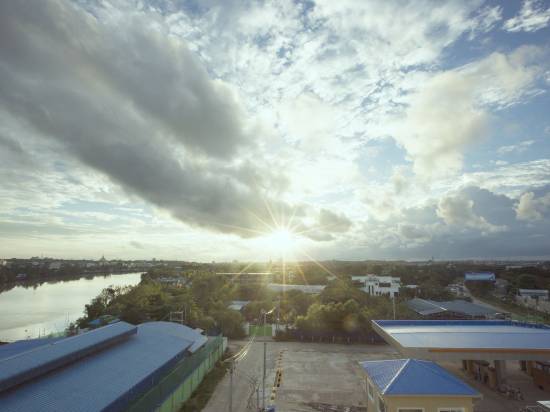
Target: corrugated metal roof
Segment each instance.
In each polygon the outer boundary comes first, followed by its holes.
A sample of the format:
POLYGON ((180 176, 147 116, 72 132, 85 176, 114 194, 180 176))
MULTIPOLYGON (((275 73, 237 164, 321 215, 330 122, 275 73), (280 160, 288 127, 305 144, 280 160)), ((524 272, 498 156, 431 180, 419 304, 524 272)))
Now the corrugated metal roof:
POLYGON ((8 344, 0 345, 0 360, 10 357, 37 347, 52 343, 64 338, 47 338, 31 339, 18 341, 8 344))
POLYGON ((410 320, 377 320, 372 322, 401 346, 405 348, 437 348, 474 349, 478 348, 491 349, 543 349, 550 350, 550 328, 542 325, 536 325, 510 321, 482 321, 422 320, 418 321, 410 320))
POLYGON ((202 334, 200 329, 193 329, 189 327, 168 322, 156 321, 158 322, 150 322, 139 325, 140 330, 146 330, 150 333, 160 333, 173 336, 179 338, 184 339, 193 343, 188 349, 192 354, 207 342, 208 338, 202 334))
POLYGON ((447 310, 439 305, 432 301, 418 298, 414 298, 406 302, 407 306, 414 311, 424 316, 444 312, 447 310))
POLYGON ((465 280, 478 281, 494 281, 495 279, 495 274, 492 272, 466 272, 465 275, 465 280))
POLYGON ((391 359, 393 360, 370 361, 362 362, 361 364, 369 377, 383 395, 387 396, 396 395, 422 395, 431 396, 435 395, 460 396, 469 396, 476 397, 481 395, 468 385, 435 363, 430 361, 411 359, 391 359))
POLYGON ((39 346, 27 351, 19 353, 13 356, 0 360, 0 392, 70 363, 74 362, 81 358, 115 343, 137 332, 137 327, 123 322, 114 324, 75 336, 67 338, 45 345, 39 346))
POLYGON ((152 387, 178 362, 185 357, 188 349, 205 342, 207 338, 184 326, 167 322, 151 322, 137 326, 137 334, 121 343, 81 360, 51 372, 46 376, 37 378, 22 385, 0 393, 0 402, 2 412, 87 412, 124 410, 127 405, 152 387), (184 336, 195 339, 198 341, 185 339, 184 336))
POLYGON ((461 313, 470 316, 485 316, 497 314, 499 312, 489 307, 462 300, 458 300, 438 302, 425 299, 415 298, 407 301, 407 306, 416 312, 424 316, 450 311, 451 312, 461 313))

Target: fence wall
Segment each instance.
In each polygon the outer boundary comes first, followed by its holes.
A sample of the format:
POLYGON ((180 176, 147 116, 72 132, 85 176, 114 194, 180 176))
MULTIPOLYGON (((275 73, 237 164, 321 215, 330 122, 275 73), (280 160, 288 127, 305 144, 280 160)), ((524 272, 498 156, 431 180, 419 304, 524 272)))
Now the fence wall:
POLYGON ((220 336, 210 339, 203 347, 192 355, 184 359, 167 375, 153 388, 132 405, 128 410, 130 412, 148 412, 152 411, 163 412, 177 412, 186 401, 190 398, 192 394, 202 381, 205 375, 213 368, 216 363, 223 355, 223 338, 220 336))

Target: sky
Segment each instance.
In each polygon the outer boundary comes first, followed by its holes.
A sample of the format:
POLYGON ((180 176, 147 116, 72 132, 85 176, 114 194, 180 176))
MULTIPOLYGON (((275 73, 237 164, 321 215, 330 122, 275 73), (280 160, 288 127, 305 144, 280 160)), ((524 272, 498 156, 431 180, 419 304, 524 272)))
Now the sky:
POLYGON ((550 257, 550 2, 542 0, 486 1, 306 1, 160 0, 140 1, 46 0, 0 2, 0 257, 47 256, 65 258, 175 259, 201 261, 292 259, 534 259, 550 257))

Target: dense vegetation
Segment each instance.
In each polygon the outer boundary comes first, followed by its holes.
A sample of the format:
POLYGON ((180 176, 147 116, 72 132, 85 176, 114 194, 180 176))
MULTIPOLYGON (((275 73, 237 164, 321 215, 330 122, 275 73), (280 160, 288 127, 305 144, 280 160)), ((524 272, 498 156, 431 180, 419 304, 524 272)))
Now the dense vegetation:
MULTIPOLYGON (((308 336, 356 336, 370 333, 371 319, 389 319, 394 317, 394 305, 388 297, 369 296, 352 283, 351 275, 373 273, 402 277, 402 283, 419 285, 417 289, 402 289, 395 305, 395 318, 415 318, 415 314, 406 307, 403 302, 415 296, 435 300, 445 300, 454 298, 445 288, 449 283, 461 282, 465 271, 494 271, 498 278, 508 280, 507 299, 511 301, 518 288, 550 288, 550 270, 544 266, 511 270, 501 265, 487 265, 469 262, 435 263, 416 265, 403 262, 323 262, 322 268, 316 262, 302 262, 287 264, 285 275, 275 275, 275 282, 291 278, 294 284, 323 284, 328 285, 320 295, 309 295, 299 291, 289 291, 283 294, 273 293, 261 284, 241 284, 229 281, 227 277, 217 276, 215 272, 270 271, 282 273, 277 263, 261 264, 228 263, 222 264, 200 264, 184 270, 167 264, 159 264, 142 277, 142 282, 134 288, 108 288, 86 306, 85 316, 78 321, 79 326, 86 326, 89 321, 104 315, 113 315, 131 323, 138 323, 149 320, 168 320, 170 312, 184 312, 184 320, 187 325, 204 329, 212 333, 217 331, 234 338, 243 336, 243 322, 257 323, 262 321, 261 313, 275 309, 267 321, 280 324, 284 337, 289 338, 298 334, 308 336), (241 312, 230 310, 228 306, 232 300, 251 301, 241 312), (162 277, 172 277, 183 280, 179 287, 159 282, 162 277)), ((486 284, 470 284, 470 288, 475 295, 489 300, 494 297, 492 287, 486 284)))
MULTIPOLYGON (((257 323, 262 321, 261 314, 275 308, 267 321, 282 325, 282 330, 293 330, 303 334, 362 335, 370 331, 370 319, 393 318, 393 306, 390 298, 370 296, 357 288, 347 276, 330 281, 321 295, 309 295, 299 291, 290 291, 280 294, 269 291, 263 284, 243 284, 233 283, 212 273, 198 271, 189 273, 181 278, 185 286, 173 286, 160 283, 157 279, 162 276, 163 270, 153 270, 143 276, 140 284, 133 287, 106 288, 85 307, 85 316, 78 321, 78 326, 85 327, 90 321, 106 315, 110 315, 135 324, 150 320, 167 320, 172 312, 184 312, 184 320, 187 325, 204 329, 212 333, 220 332, 227 336, 234 338, 243 337, 243 322, 257 323), (229 309, 229 305, 232 300, 245 300, 251 302, 240 312, 229 309)), ((396 316, 410 318, 414 316, 402 303, 396 302, 396 316)))
POLYGON ((142 276, 142 280, 139 285, 132 287, 105 288, 102 293, 85 306, 85 316, 78 321, 78 326, 83 327, 87 326, 88 322, 105 315, 112 315, 130 323, 137 324, 150 320, 168 320, 171 312, 183 312, 183 320, 187 325, 204 329, 212 333, 222 333, 226 336, 235 337, 243 336, 242 324, 243 320, 241 313, 227 309, 231 296, 230 286, 214 275, 207 273, 189 275, 186 279, 189 287, 166 286, 154 280, 156 275, 153 271, 142 276))

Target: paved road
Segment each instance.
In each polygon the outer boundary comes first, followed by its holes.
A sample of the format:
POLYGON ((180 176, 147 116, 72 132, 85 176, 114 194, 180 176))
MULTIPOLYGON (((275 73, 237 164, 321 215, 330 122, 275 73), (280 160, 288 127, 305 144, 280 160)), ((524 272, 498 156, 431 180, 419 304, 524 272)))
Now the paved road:
POLYGON ((498 312, 505 313, 509 313, 510 311, 499 307, 491 303, 486 303, 488 302, 483 301, 472 295, 468 288, 465 288, 466 296, 470 297, 472 299, 472 303, 473 303, 485 306, 490 308, 498 312))
MULTIPOLYGON (((261 388, 263 360, 263 342, 256 341, 252 344, 248 353, 241 361, 236 364, 235 371, 233 378, 233 405, 232 412, 252 412, 257 410, 257 397, 255 388, 260 387, 260 404, 262 393, 261 388)), ((218 385, 214 393, 206 406, 202 412, 229 412, 229 395, 230 379, 229 372, 218 385)), ((267 360, 266 387, 266 405, 268 404, 274 379, 274 373, 275 358, 277 354, 276 343, 268 341, 266 355, 267 360)), ((236 353, 246 342, 231 342, 230 348, 236 353)))

